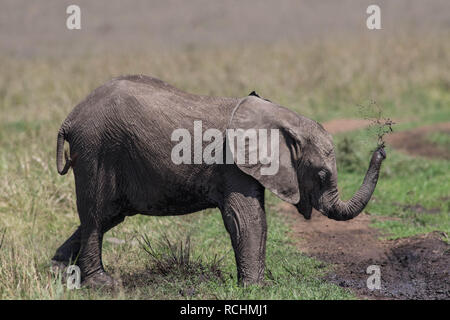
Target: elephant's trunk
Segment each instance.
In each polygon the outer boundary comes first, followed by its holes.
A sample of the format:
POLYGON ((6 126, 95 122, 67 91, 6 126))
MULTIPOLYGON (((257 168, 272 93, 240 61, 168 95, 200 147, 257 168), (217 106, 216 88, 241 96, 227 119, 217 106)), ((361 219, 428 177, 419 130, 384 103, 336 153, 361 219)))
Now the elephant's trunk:
POLYGON ((334 176, 332 188, 323 194, 321 200, 322 213, 328 217, 335 220, 343 221, 351 219, 357 216, 365 207, 369 201, 375 189, 379 175, 381 165, 382 161, 387 157, 383 147, 380 147, 373 153, 370 164, 361 187, 359 189, 350 200, 346 201, 340 200, 337 188, 337 178, 334 176))

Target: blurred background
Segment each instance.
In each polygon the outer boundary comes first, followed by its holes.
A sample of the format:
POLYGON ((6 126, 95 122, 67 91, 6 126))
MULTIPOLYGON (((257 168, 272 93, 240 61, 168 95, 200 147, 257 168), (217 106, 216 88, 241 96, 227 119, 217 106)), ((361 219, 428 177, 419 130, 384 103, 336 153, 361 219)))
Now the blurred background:
POLYGON ((188 47, 203 47, 218 46, 222 47, 245 46, 256 44, 272 46, 282 43, 296 44, 306 46, 309 42, 340 37, 385 37, 398 32, 421 38, 449 29, 449 1, 441 0, 424 1, 416 0, 377 1, 353 0, 334 1, 328 0, 236 1, 217 2, 204 0, 183 1, 179 0, 157 1, 133 0, 125 2, 116 0, 74 1, 45 0, 31 3, 25 0, 2 0, 1 5, 1 51, 23 56, 65 54, 63 55, 85 54, 87 50, 99 53, 106 51, 127 52, 131 49, 167 48, 182 49, 188 47), (78 4, 82 11, 82 28, 79 32, 65 29, 66 8, 71 4, 78 4), (382 12, 382 31, 370 32, 366 27, 366 8, 373 3, 379 5, 382 12))
MULTIPOLYGON (((448 254, 450 166, 450 2, 446 0, 369 0, 347 0, 215 1, 203 0, 131 1, 0 0, 0 298, 105 298, 102 294, 64 291, 48 274, 48 263, 55 250, 71 233, 78 224, 72 175, 58 176, 55 169, 56 135, 60 125, 72 108, 94 89, 113 77, 126 74, 145 74, 159 78, 185 91, 207 95, 243 97, 253 90, 264 97, 320 122, 333 134, 338 159, 339 187, 345 196, 350 196, 359 185, 366 168, 370 152, 376 145, 378 126, 367 129, 367 118, 382 120, 389 118, 395 121, 394 134, 387 134, 388 154, 375 195, 368 207, 366 218, 350 232, 341 224, 333 230, 327 229, 329 222, 313 215, 318 224, 314 229, 268 194, 269 243, 267 263, 272 285, 269 289, 248 291, 235 287, 233 254, 219 214, 214 210, 184 217, 133 217, 110 232, 105 242, 104 258, 109 270, 124 279, 124 288, 118 298, 178 298, 187 296, 197 298, 274 298, 278 299, 355 298, 359 295, 342 287, 355 287, 354 283, 335 276, 336 281, 317 280, 323 273, 323 262, 351 267, 334 256, 320 254, 303 242, 301 246, 291 245, 303 240, 315 244, 326 241, 319 249, 331 252, 345 252, 364 266, 374 255, 357 255, 363 249, 354 247, 363 233, 374 237, 363 243, 376 243, 367 250, 392 267, 394 287, 379 294, 384 297, 449 297, 448 270, 448 254), (223 256, 222 275, 218 278, 216 270, 200 281, 197 272, 166 273, 154 267, 136 241, 141 234, 156 242, 167 232, 174 242, 190 234, 204 265, 195 269, 217 270, 213 256, 223 256), (411 246, 401 252, 411 253, 422 247, 437 251, 436 256, 419 256, 411 261, 439 261, 426 267, 435 271, 433 279, 418 265, 405 265, 391 254, 399 244, 396 239, 409 239, 411 246), (366 28, 367 7, 376 3, 381 9, 381 31, 366 28), (68 30, 66 9, 71 3, 81 7, 81 30, 68 30), (406 285, 409 276, 395 276, 416 268, 417 288, 406 285), (311 230, 328 230, 329 239, 322 233, 307 234, 311 230), (437 233, 430 241, 416 237, 437 233), (378 246, 380 237, 391 242, 378 246)), ((359 269, 351 274, 361 274, 359 269)))

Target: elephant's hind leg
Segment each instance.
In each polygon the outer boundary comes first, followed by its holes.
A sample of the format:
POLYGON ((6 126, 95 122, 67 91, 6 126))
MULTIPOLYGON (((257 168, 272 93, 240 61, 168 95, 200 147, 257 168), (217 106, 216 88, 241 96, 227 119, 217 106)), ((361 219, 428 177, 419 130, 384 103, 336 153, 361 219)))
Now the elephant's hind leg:
POLYGON ((102 249, 103 235, 109 230, 123 221, 125 216, 117 207, 112 204, 106 206, 101 210, 100 215, 102 217, 88 215, 90 216, 82 222, 81 229, 81 246, 78 263, 82 272, 83 286, 96 287, 104 286, 111 287, 117 285, 117 281, 115 280, 105 271, 102 260, 102 249))
POLYGON ((87 173, 76 175, 77 206, 80 220, 80 248, 77 263, 81 270, 82 286, 99 287, 103 286, 110 287, 114 286, 118 283, 105 271, 102 260, 102 245, 104 233, 124 220, 124 216, 121 211, 123 209, 113 202, 116 197, 116 186, 114 176, 111 172, 105 172, 104 168, 100 165, 94 173, 88 175, 87 173))
POLYGON ((118 283, 105 271, 102 260, 102 245, 104 233, 118 224, 123 221, 125 216, 120 214, 118 210, 108 206, 101 210, 101 216, 106 218, 102 218, 97 215, 89 214, 82 220, 81 227, 81 235, 80 239, 81 247, 77 263, 80 267, 82 275, 82 286, 99 287, 103 286, 110 287, 114 286, 118 283))
MULTIPOLYGON (((56 273, 60 271, 64 271, 65 268, 72 263, 76 263, 80 249, 81 243, 81 227, 79 226, 76 230, 56 251, 53 257, 51 262, 52 266, 52 270, 56 273)), ((103 224, 103 233, 105 233, 115 226, 122 222, 124 219, 124 215, 119 215, 109 220, 103 224)))
POLYGON ((252 178, 243 174, 237 173, 238 177, 232 178, 226 184, 226 189, 223 206, 221 210, 225 226, 230 235, 232 244, 235 254, 239 284, 243 285, 260 283, 264 280, 265 258, 266 234, 267 234, 266 217, 264 207, 264 188, 256 181, 252 178))

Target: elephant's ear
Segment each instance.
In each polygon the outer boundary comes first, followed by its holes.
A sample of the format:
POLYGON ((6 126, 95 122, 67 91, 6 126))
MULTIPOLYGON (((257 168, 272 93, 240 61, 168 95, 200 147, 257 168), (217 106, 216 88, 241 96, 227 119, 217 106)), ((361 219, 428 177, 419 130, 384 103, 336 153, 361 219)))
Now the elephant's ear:
POLYGON ((283 200, 296 205, 300 199, 296 161, 299 151, 300 143, 288 126, 288 118, 296 117, 294 113, 278 105, 257 97, 250 96, 241 100, 232 113, 227 132, 227 153, 233 157, 234 163, 245 173, 259 181, 263 186, 271 191, 283 200), (257 143, 253 140, 255 132, 257 136, 257 143))

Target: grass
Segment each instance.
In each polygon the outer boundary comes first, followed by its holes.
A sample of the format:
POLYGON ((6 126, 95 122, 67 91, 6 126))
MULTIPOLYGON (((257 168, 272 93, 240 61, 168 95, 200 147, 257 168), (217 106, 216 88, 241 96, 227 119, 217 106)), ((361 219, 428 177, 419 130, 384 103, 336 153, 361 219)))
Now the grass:
MULTIPOLYGON (((450 43, 437 37, 413 38, 407 36, 385 40, 349 39, 344 42, 335 40, 319 41, 300 48, 285 45, 239 48, 187 48, 180 51, 156 51, 138 52, 123 56, 107 53, 101 57, 87 54, 83 57, 51 58, 1 56, 0 97, 0 299, 184 299, 352 299, 353 293, 320 279, 329 267, 300 253, 289 236, 289 225, 285 217, 275 210, 277 200, 271 193, 267 194, 268 226, 266 287, 237 287, 234 257, 229 239, 217 210, 210 210, 182 217, 132 217, 106 234, 104 244, 104 262, 110 272, 123 280, 125 287, 113 293, 91 290, 68 290, 49 271, 49 261, 55 250, 74 230, 79 223, 76 211, 73 175, 59 176, 55 168, 56 135, 61 123, 71 109, 93 89, 114 76, 136 73, 149 74, 165 80, 187 91, 203 94, 225 96, 243 96, 254 90, 264 97, 290 107, 301 114, 322 121, 338 117, 359 118, 357 105, 375 99, 387 117, 404 120, 395 129, 400 130, 450 119, 449 72, 445 65, 450 59, 450 43), (168 263, 179 265, 174 272, 168 269, 168 263), (191 239, 186 248, 186 234, 191 239), (183 243, 183 254, 178 250, 183 243), (123 240, 118 242, 107 238, 123 240)), ((389 149, 376 192, 367 209, 375 218, 382 216, 394 219, 374 222, 392 237, 402 237, 435 230, 449 233, 449 162, 413 158, 389 149), (416 204, 437 212, 433 214, 420 214, 410 208, 416 204)), ((336 136, 340 185, 344 197, 349 197, 359 185, 368 161, 368 153, 373 143, 364 131, 336 136)))

